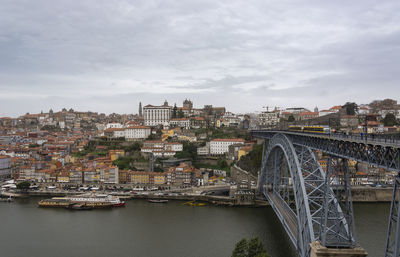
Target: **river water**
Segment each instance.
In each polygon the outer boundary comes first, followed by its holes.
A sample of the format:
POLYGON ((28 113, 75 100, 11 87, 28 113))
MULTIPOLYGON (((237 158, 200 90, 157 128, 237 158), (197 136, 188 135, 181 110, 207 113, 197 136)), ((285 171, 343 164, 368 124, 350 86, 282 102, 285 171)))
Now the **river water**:
MULTIPOLYGON (((39 198, 17 200, 13 203, 0 203, 0 218, 1 222, 0 243, 0 257, 21 257, 26 256, 37 257, 72 257, 76 256, 95 257, 132 257, 141 256, 156 257, 175 257, 230 256, 236 242, 244 237, 248 238, 258 236, 272 257, 287 257, 296 256, 293 248, 279 221, 271 208, 236 208, 211 206, 199 207, 182 206, 182 202, 172 201, 166 204, 149 203, 143 200, 136 200, 128 201, 125 208, 105 210, 75 211, 60 209, 50 209, 38 208, 36 204, 39 198)), ((356 227, 359 243, 369 252, 369 256, 382 256, 386 234, 389 204, 377 204, 355 204, 356 227)))

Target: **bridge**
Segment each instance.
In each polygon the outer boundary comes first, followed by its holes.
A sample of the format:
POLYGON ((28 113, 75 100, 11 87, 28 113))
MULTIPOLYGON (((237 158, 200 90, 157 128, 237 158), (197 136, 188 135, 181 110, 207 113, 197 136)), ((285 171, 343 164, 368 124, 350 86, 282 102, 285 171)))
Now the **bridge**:
MULTIPOLYGON (((327 252, 342 251, 343 255, 334 256, 366 256, 365 252, 359 246, 356 240, 348 163, 349 160, 359 161, 395 172, 400 173, 400 139, 392 137, 381 137, 374 135, 320 134, 285 131, 255 130, 251 132, 252 136, 264 140, 263 155, 257 190, 266 197, 282 224, 300 257, 319 256, 310 245, 320 244, 327 252), (326 162, 326 171, 323 170, 318 161, 317 154, 325 155, 326 162), (338 193, 340 189, 340 198, 338 193), (347 251, 348 255, 343 253, 347 251)), ((398 174, 395 179, 391 210, 384 257, 400 257, 400 220, 399 205, 396 200, 400 195, 400 178, 398 174)))

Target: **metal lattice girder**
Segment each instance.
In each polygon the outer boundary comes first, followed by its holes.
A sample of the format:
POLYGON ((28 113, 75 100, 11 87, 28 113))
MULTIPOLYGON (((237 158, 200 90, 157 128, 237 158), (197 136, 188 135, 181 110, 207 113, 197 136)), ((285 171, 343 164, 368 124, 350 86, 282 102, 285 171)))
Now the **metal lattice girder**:
POLYGON ((385 252, 385 257, 396 257, 400 256, 400 208, 399 202, 398 200, 400 196, 400 178, 397 174, 395 181, 391 206, 389 221, 387 238, 385 252))
POLYGON ((326 245, 338 247, 349 247, 355 243, 344 214, 329 185, 326 181, 325 174, 322 170, 313 152, 307 147, 294 146, 289 139, 289 138, 282 134, 277 134, 270 139, 268 148, 265 153, 260 174, 259 187, 269 201, 292 241, 297 248, 300 256, 309 256, 310 249, 309 244, 314 241, 321 241, 324 231, 326 245))
POLYGON ((283 133, 291 140, 294 145, 306 146, 314 150, 318 150, 335 156, 347 159, 352 159, 358 161, 367 163, 378 167, 400 172, 400 141, 395 141, 387 142, 379 140, 354 140, 350 137, 344 137, 332 135, 316 134, 301 133, 285 131, 252 131, 253 136, 266 139, 272 138, 276 133, 283 133))

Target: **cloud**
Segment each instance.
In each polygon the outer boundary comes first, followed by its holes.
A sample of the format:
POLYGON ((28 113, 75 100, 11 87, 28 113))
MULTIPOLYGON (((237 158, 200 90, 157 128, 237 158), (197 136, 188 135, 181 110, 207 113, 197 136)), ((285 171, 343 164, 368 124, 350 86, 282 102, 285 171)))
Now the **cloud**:
POLYGON ((185 1, 163 0, 124 0, 116 2, 103 0, 61 1, 40 0, 36 1, 4 0, 0 6, 0 100, 0 108, 4 114, 13 115, 64 106, 103 112, 137 112, 137 102, 158 104, 166 98, 179 103, 187 97, 193 98, 197 107, 205 104, 224 105, 231 111, 240 112, 260 110, 265 105, 289 106, 294 105, 312 108, 315 104, 325 108, 329 105, 343 104, 347 100, 363 103, 378 97, 386 98, 396 96, 400 79, 400 18, 397 14, 400 10, 400 3, 394 0, 382 1, 375 0, 335 1, 297 1, 279 0, 220 1, 202 0, 185 1))

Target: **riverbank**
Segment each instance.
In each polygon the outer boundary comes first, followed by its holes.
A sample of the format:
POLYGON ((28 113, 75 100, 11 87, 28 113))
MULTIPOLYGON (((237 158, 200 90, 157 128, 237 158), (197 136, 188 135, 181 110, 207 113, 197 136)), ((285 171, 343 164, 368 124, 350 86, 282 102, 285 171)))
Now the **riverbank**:
MULTIPOLYGON (((126 200, 135 199, 152 199, 186 201, 199 201, 208 203, 219 206, 245 206, 264 207, 269 205, 267 201, 258 198, 251 204, 246 204, 238 203, 234 197, 226 196, 207 195, 186 193, 182 194, 170 194, 162 192, 140 192, 136 193, 120 192, 104 192, 102 191, 98 193, 105 193, 116 196, 126 200)), ((352 187, 352 194, 353 202, 368 203, 387 202, 391 202, 392 198, 393 188, 371 187, 352 187)), ((15 192, 2 192, 2 196, 17 198, 25 198, 31 196, 58 197, 63 196, 74 195, 83 193, 84 192, 76 191, 61 190, 55 191, 43 191, 31 190, 23 193, 15 192)))
MULTIPOLYGON (((251 204, 246 204, 238 203, 234 198, 227 196, 202 195, 194 194, 187 194, 175 195, 165 194, 158 192, 153 193, 151 192, 142 193, 144 192, 130 194, 132 193, 104 192, 98 192, 101 193, 105 193, 116 196, 124 200, 145 199, 170 200, 183 201, 194 201, 205 202, 213 205, 220 206, 236 206, 259 207, 263 207, 270 206, 266 200, 256 200, 251 204)), ((8 197, 10 196, 14 198, 25 198, 31 196, 56 197, 66 196, 71 195, 81 194, 83 192, 59 191, 28 191, 23 193, 3 192, 3 195, 8 197)))

